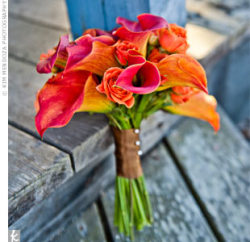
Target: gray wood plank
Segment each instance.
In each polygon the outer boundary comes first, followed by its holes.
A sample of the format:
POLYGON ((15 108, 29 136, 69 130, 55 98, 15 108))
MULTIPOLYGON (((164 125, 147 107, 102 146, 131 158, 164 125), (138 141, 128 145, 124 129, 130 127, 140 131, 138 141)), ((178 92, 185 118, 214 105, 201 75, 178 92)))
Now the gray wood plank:
MULTIPOLYGON (((108 156, 113 150, 113 139, 105 116, 98 114, 90 115, 86 113, 77 113, 67 126, 59 129, 50 129, 45 133, 44 138, 45 141, 52 143, 73 154, 76 170, 78 171, 94 161, 98 161, 108 156)), ((34 123, 35 112, 33 103, 34 103, 36 93, 43 85, 48 77, 47 75, 41 75, 37 74, 34 66, 9 58, 9 66, 10 70, 9 77, 9 94, 11 98, 9 100, 9 120, 34 134, 37 134, 34 123)), ((143 123, 142 132, 143 139, 142 148, 145 151, 152 147, 171 127, 179 118, 179 117, 159 112, 143 123)))
POLYGON ((15 18, 9 17, 9 52, 10 54, 31 62, 36 63, 38 62, 40 57, 41 53, 47 53, 47 50, 52 48, 57 45, 59 40, 60 36, 67 33, 68 31, 61 30, 57 30, 35 24, 31 22, 23 21, 15 18))
POLYGON ((206 124, 200 121, 188 119, 183 122, 175 129, 171 133, 168 140, 186 174, 187 174, 200 198, 205 205, 219 231, 226 241, 250 241, 250 218, 249 214, 250 208, 250 162, 249 164, 250 151, 249 146, 237 129, 233 125, 224 112, 220 109, 221 121, 221 129, 218 134, 214 134, 213 130, 206 124))
MULTIPOLYGON (((150 241, 155 241, 159 242, 164 241, 215 241, 215 240, 207 224, 193 198, 187 189, 170 156, 162 144, 143 157, 143 167, 148 190, 152 204, 154 217, 154 223, 152 227, 148 227, 143 230, 143 232, 135 232, 135 241, 141 241, 145 242, 150 241)), ((103 195, 102 199, 104 206, 115 241, 124 241, 123 236, 119 235, 113 225, 114 195, 114 188, 113 186, 103 195)))
POLYGON ((34 22, 44 24, 62 29, 62 28, 69 29, 70 27, 67 15, 67 11, 65 1, 63 0, 42 0, 44 1, 36 0, 24 0, 26 1, 18 0, 10 0, 9 3, 9 11, 10 15, 13 15, 24 18, 30 21, 30 22, 34 22))
MULTIPOLYGON (((27 242, 33 242, 54 241, 54 238, 61 234, 67 227, 72 218, 80 214, 92 203, 96 200, 99 195, 100 191, 104 190, 114 179, 115 170, 113 157, 111 156, 95 167, 89 167, 78 172, 65 183, 56 189, 54 193, 32 209, 13 224, 9 229, 16 229, 21 230, 21 240, 27 242)), ((90 223, 88 228, 90 231, 91 227, 96 225, 90 223)), ((98 223, 99 217, 94 217, 98 223)))
POLYGON ((94 203, 93 205, 83 212, 72 218, 70 222, 66 227, 62 228, 61 227, 61 232, 56 236, 54 237, 53 241, 56 242, 79 242, 77 241, 86 242, 101 242, 105 241, 105 237, 102 225, 99 216, 96 205, 94 203))
POLYGON ((8 170, 8 177, 9 182, 8 187, 9 209, 9 223, 11 224, 34 206, 44 199, 57 187, 66 181, 73 173, 70 162, 69 155, 54 148, 10 126, 9 129, 9 148, 8 153, 9 157, 8 170))

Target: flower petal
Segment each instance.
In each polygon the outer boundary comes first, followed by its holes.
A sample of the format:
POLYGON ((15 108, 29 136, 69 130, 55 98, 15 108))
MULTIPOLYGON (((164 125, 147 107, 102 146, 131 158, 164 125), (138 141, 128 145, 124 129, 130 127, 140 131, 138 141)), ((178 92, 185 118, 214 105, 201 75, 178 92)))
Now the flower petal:
POLYGON ((96 37, 93 37, 88 34, 85 35, 75 40, 74 44, 71 45, 67 47, 68 55, 68 59, 67 64, 65 68, 65 70, 67 70, 71 68, 80 61, 82 60, 90 54, 92 50, 93 44, 94 41, 98 41, 103 43, 107 45, 113 45, 115 42, 113 38, 109 36, 104 35, 96 37))
POLYGON ((166 82, 164 82, 164 85, 160 86, 158 90, 162 90, 176 86, 187 86, 197 88, 207 93, 207 82, 205 70, 203 68, 193 57, 187 55, 181 54, 174 54, 166 57, 159 62, 158 65, 159 70, 162 76, 166 77, 166 82))
POLYGON ((126 18, 118 17, 116 20, 117 23, 120 24, 130 31, 133 32, 137 32, 150 31, 166 27, 168 27, 168 25, 167 21, 163 18, 162 17, 146 13, 145 13, 137 16, 138 20, 138 22, 134 22, 127 19, 126 18))
POLYGON ((66 48, 69 44, 69 36, 67 35, 63 35, 60 39, 58 44, 55 50, 49 50, 48 54, 47 55, 43 54, 41 55, 39 63, 37 65, 37 72, 42 73, 50 73, 51 71, 55 73, 56 71, 57 73, 57 69, 63 69, 66 63, 67 59, 67 53, 66 48), (54 68, 55 70, 52 69, 54 68))
POLYGON ((172 53, 176 53, 185 54, 189 46, 186 39, 186 30, 183 28, 175 24, 169 24, 169 28, 164 28, 159 30, 159 40, 161 47, 163 47, 167 52, 172 53))
POLYGON ((108 100, 106 96, 106 95, 99 93, 96 88, 98 84, 98 82, 97 78, 93 75, 91 75, 87 80, 85 85, 84 92, 84 98, 83 102, 81 106, 77 111, 78 112, 92 112, 105 113, 109 112, 113 109, 114 105, 114 103, 108 100))
MULTIPOLYGON (((130 55, 129 59, 128 61, 129 65, 119 76, 116 82, 117 86, 122 87, 122 88, 134 93, 141 94, 145 94, 150 93, 157 89, 157 88, 160 84, 160 75, 158 70, 156 66, 152 63, 145 60, 142 56, 136 55, 130 55), (138 86, 133 84, 134 78, 138 78, 139 82, 140 82, 138 86)), ((137 53, 134 51, 130 51, 130 53, 137 53)))
POLYGON ((92 47, 92 49, 91 53, 81 60, 70 69, 75 70, 84 70, 89 71, 95 74, 102 76, 107 69, 111 67, 119 66, 119 65, 115 58, 115 48, 114 46, 110 46, 99 41, 94 41, 92 47))
POLYGON ((132 32, 127 29, 124 27, 119 27, 114 33, 115 36, 119 37, 119 39, 131 42, 132 43, 137 47, 139 52, 145 57, 146 55, 147 44, 150 34, 150 32, 137 32, 139 33, 132 32))
POLYGON ((122 25, 123 26, 117 29, 117 30, 113 32, 113 34, 123 40, 129 41, 136 45, 140 53, 145 57, 146 55, 147 42, 152 31, 158 29, 163 28, 168 26, 167 22, 164 18, 150 14, 142 14, 137 16, 137 17, 139 21, 138 22, 134 22, 129 20, 125 18, 119 17, 116 20, 117 23, 122 25))
POLYGON ((36 108, 38 111, 36 115, 35 120, 36 127, 38 132, 42 137, 47 128, 56 127, 60 127, 64 126, 69 122, 73 115, 80 107, 83 101, 84 92, 84 87, 86 82, 90 75, 90 73, 86 71, 76 71, 72 72, 68 72, 64 73, 62 72, 50 78, 47 82, 39 92, 37 96, 37 101, 36 108))
POLYGON ((188 101, 178 104, 174 104, 171 106, 165 106, 164 110, 172 113, 199 119, 206 121, 213 127, 216 132, 219 130, 220 126, 220 119, 219 115, 216 111, 216 108, 217 104, 216 99, 212 96, 205 93, 201 91, 198 91, 189 97, 188 101))

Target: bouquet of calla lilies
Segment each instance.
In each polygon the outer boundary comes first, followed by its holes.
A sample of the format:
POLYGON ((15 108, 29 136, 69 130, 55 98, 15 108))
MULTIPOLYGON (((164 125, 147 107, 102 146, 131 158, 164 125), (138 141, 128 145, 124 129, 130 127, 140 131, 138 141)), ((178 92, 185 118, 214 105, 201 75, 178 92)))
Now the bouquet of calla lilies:
POLYGON ((68 35, 61 36, 58 45, 41 56, 37 68, 38 73, 52 73, 53 75, 38 92, 35 105, 37 111, 35 122, 37 130, 42 137, 46 129, 65 126, 71 119, 75 112, 105 113, 108 118, 113 131, 116 148, 116 165, 117 169, 114 222, 120 232, 133 237, 134 226, 139 230, 153 222, 150 200, 148 195, 140 162, 141 153, 139 136, 141 121, 160 109, 172 113, 196 118, 206 121, 217 131, 219 130, 219 116, 216 110, 216 99, 208 94, 206 75, 202 66, 192 57, 186 54, 188 47, 185 29, 175 24, 168 24, 166 20, 161 17, 149 14, 142 14, 137 17, 139 22, 134 22, 121 17, 115 21, 121 26, 109 32, 98 29, 87 29, 82 36, 73 41, 69 41, 68 35))

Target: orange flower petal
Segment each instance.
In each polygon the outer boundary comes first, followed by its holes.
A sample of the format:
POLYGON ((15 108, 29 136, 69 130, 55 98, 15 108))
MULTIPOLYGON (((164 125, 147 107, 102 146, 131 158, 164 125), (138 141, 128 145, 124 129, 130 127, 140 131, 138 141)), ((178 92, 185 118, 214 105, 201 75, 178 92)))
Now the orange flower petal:
POLYGON ((207 82, 205 70, 203 68, 193 57, 183 54, 175 54, 167 56, 158 63, 158 67, 161 75, 167 78, 163 85, 158 88, 158 90, 162 90, 176 86, 187 86, 197 88, 207 93, 207 82))
POLYGON ((119 66, 119 65, 115 58, 115 47, 113 46, 109 46, 101 42, 97 41, 93 42, 93 45, 91 53, 72 67, 72 70, 84 70, 89 71, 95 74, 102 76, 107 69, 111 67, 119 66))
POLYGON ((150 32, 141 32, 135 33, 137 32, 132 32, 128 30, 124 27, 121 27, 115 31, 114 34, 114 35, 119 37, 120 39, 131 42, 132 43, 138 48, 139 53, 141 53, 145 58, 146 54, 147 44, 150 34, 150 32))
POLYGON ((37 112, 35 119, 36 128, 38 132, 42 137, 47 128, 56 127, 61 127, 66 125, 71 119, 73 115, 80 107, 83 101, 84 87, 86 82, 90 75, 90 73, 86 71, 76 71, 72 72, 68 72, 64 73, 62 72, 50 78, 47 82, 39 92, 37 96, 37 100, 35 105, 37 112))
POLYGON ((111 111, 114 106, 114 103, 108 100, 106 96, 107 95, 102 94, 99 92, 98 92, 96 88, 98 84, 98 81, 96 77, 92 75, 88 78, 88 79, 85 85, 84 92, 84 98, 83 102, 81 106, 77 111, 78 112, 91 112, 106 113, 111 111))
POLYGON ((216 108, 217 104, 216 99, 212 96, 205 93, 201 91, 197 91, 189 97, 188 101, 178 104, 174 104, 171 106, 165 106, 164 110, 172 113, 199 119, 206 121, 213 127, 216 132, 219 130, 220 126, 220 119, 219 115, 216 111, 216 108))

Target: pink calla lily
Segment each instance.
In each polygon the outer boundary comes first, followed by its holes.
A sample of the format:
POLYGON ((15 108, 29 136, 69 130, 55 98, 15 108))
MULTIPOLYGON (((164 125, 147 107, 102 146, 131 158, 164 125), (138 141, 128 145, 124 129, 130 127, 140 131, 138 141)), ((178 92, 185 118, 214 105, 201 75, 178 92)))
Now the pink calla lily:
POLYGON ((62 35, 57 46, 55 49, 49 50, 47 54, 41 54, 39 63, 37 65, 37 72, 40 73, 44 73, 57 72, 58 69, 63 69, 66 63, 67 59, 67 54, 66 47, 69 46, 69 36, 67 35, 62 35))
POLYGON ((163 28, 167 27, 168 25, 167 21, 161 17, 150 14, 142 14, 138 16, 137 15, 138 21, 139 22, 134 22, 124 18, 120 17, 118 17, 116 21, 117 23, 122 25, 123 26, 119 28, 113 32, 114 35, 119 37, 120 39, 129 41, 136 45, 138 48, 140 53, 144 56, 146 55, 147 42, 152 31, 163 28))
POLYGON ((98 41, 107 45, 113 45, 115 42, 113 38, 109 36, 105 35, 103 35, 96 37, 92 37, 91 35, 87 34, 79 38, 74 41, 74 44, 71 45, 67 47, 68 57, 67 64, 65 68, 65 70, 67 70, 71 68, 79 62, 81 61, 91 53, 93 46, 93 42, 98 41))
POLYGON ((129 65, 119 76, 116 82, 116 85, 133 93, 141 94, 145 94, 150 93, 157 89, 160 84, 160 74, 156 66, 152 63, 146 60, 134 50, 130 50, 129 52, 128 65, 129 65))

